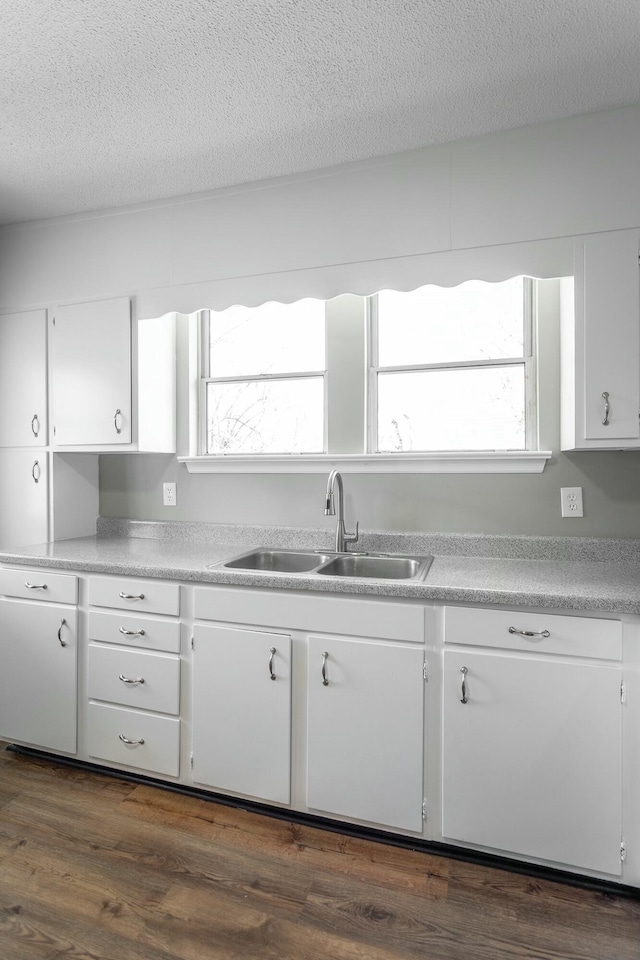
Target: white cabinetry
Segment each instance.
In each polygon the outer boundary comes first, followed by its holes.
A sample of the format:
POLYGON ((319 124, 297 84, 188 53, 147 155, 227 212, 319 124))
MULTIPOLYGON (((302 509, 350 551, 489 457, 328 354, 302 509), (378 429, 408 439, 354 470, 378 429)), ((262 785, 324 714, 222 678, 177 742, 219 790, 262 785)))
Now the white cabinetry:
POLYGON ((445 610, 445 634, 443 705, 443 837, 447 839, 613 875, 621 875, 622 807, 622 669, 615 659, 621 656, 621 627, 620 622, 450 607, 445 610))
POLYGON ((177 621, 133 614, 129 611, 179 614, 179 586, 158 581, 131 580, 127 578, 91 577, 89 581, 89 602, 101 606, 110 604, 114 609, 108 612, 90 610, 88 619, 87 672, 87 751, 90 758, 171 777, 179 776, 180 726, 180 625, 177 621))
POLYGON ((0 657, 2 665, 0 672, 0 735, 3 739, 14 740, 27 745, 67 753, 76 752, 77 684, 77 577, 35 571, 0 571, 0 657), (54 600, 67 600, 69 603, 47 602, 49 597, 54 600), (18 599, 26 594, 34 599, 18 599))
POLYGON ((194 632, 193 677, 193 779, 221 791, 237 793, 284 804, 290 803, 291 759, 291 639, 290 635, 237 629, 220 626, 195 625, 194 632))
POLYGON ((0 447, 41 447, 47 443, 47 337, 46 314, 44 309, 0 316, 0 447))
POLYGON ((130 300, 126 297, 110 300, 57 306, 52 311, 50 334, 51 394, 52 401, 51 422, 52 441, 56 449, 138 450, 173 452, 175 447, 175 315, 169 315, 151 320, 139 320, 132 329, 130 300))
POLYGON ((226 790, 283 803, 289 802, 290 741, 300 794, 294 801, 301 808, 412 832, 422 832, 424 713, 424 655, 425 609, 419 604, 266 590, 262 591, 222 588, 195 588, 195 618, 219 621, 216 626, 195 624, 193 663, 193 779, 226 790), (291 735, 289 714, 291 699, 295 705, 295 736, 291 735), (272 667, 277 679, 271 682, 269 666, 272 647, 276 652, 272 667), (292 676, 296 677, 292 695, 288 687, 292 676))
POLYGON ((424 650, 418 646, 331 637, 310 636, 308 642, 308 713, 307 800, 310 808, 415 832, 422 831, 424 695, 424 650))
POLYGON ((45 542, 48 537, 48 457, 45 451, 35 449, 31 450, 22 448, 0 449, 0 545, 4 548, 8 548, 45 542))
POLYGON ((640 267, 640 230, 626 230, 577 238, 575 242, 575 305, 565 304, 562 321, 562 449, 592 450, 614 448, 636 448, 640 446, 640 267))

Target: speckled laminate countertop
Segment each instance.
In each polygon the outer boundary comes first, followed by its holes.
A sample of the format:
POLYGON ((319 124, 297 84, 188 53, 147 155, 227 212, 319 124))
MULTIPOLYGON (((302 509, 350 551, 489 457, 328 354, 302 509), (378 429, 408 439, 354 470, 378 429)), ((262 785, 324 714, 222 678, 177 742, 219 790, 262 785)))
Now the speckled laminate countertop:
POLYGON ((435 559, 424 582, 347 579, 304 574, 277 574, 231 570, 215 566, 256 546, 279 546, 293 548, 328 548, 327 532, 221 527, 204 532, 201 525, 110 521, 98 525, 98 535, 0 552, 0 563, 198 582, 345 594, 402 597, 432 601, 453 601, 634 614, 640 614, 640 542, 633 540, 596 540, 577 538, 475 537, 455 535, 371 535, 362 544, 363 549, 403 553, 432 553, 435 559))

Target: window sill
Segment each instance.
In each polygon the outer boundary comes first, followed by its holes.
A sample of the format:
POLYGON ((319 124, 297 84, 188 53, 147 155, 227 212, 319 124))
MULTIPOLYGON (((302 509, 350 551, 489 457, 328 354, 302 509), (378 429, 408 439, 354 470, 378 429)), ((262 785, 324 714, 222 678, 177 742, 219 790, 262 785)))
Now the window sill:
POLYGON ((361 454, 357 455, 337 454, 246 456, 220 456, 178 457, 178 461, 185 464, 189 473, 208 474, 220 473, 235 474, 308 474, 323 473, 338 468, 343 474, 453 474, 466 473, 473 474, 542 473, 547 461, 552 455, 552 451, 521 451, 475 452, 447 452, 404 454, 361 454))

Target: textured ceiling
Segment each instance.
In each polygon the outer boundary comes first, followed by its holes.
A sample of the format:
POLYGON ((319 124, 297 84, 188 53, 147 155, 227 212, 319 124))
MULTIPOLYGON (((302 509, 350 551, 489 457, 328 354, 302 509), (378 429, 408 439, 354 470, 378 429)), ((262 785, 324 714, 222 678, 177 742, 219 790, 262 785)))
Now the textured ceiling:
POLYGON ((640 101, 640 0, 0 0, 0 222, 12 222, 144 201, 291 173, 640 101))

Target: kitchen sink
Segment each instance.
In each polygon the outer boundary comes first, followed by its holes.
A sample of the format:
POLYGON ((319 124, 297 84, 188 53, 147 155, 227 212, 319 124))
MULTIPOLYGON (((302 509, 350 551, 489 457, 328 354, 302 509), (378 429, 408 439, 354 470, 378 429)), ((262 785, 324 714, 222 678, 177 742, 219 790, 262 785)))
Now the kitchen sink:
POLYGON ((330 555, 326 555, 312 552, 304 552, 261 548, 227 562, 222 565, 227 568, 274 573, 304 573, 312 571, 322 563, 330 559, 330 555))
POLYGON ((433 556, 406 556, 366 553, 350 553, 338 554, 330 552, 259 548, 228 561, 220 562, 210 565, 232 570, 278 574, 301 574, 353 579, 361 578, 387 580, 419 580, 425 577, 433 560, 433 556))
POLYGON ((344 554, 336 557, 317 570, 320 575, 354 578, 368 578, 394 580, 417 579, 425 574, 431 562, 432 557, 409 557, 365 555, 348 555, 344 554))

